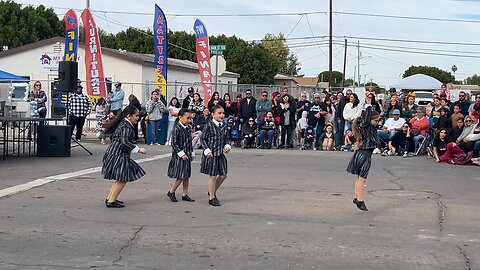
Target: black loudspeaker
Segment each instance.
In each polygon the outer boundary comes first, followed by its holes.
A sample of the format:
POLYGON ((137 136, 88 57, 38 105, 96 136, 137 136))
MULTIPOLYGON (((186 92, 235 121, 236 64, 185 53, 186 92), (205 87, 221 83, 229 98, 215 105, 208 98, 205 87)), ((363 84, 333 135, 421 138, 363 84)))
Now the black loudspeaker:
POLYGON ((60 61, 59 63, 58 78, 58 88, 56 88, 60 91, 67 92, 76 92, 77 88, 78 72, 78 63, 74 61, 60 61))
POLYGON ((43 125, 39 125, 37 131, 38 129, 37 142, 37 157, 70 157, 71 153, 71 126, 59 126, 43 125))

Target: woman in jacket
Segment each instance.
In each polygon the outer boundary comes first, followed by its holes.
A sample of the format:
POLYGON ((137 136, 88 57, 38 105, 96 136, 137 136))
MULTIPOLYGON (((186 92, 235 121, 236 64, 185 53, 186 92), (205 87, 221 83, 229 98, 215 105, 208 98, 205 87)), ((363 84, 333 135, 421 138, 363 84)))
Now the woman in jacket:
POLYGON ((281 102, 278 107, 277 110, 280 116, 281 136, 281 142, 278 148, 293 148, 292 133, 295 126, 295 116, 296 108, 293 104, 293 101, 291 100, 289 95, 284 95, 281 102))
POLYGON ((160 122, 163 116, 163 111, 165 107, 162 101, 160 101, 159 96, 157 91, 151 91, 151 99, 148 104, 147 110, 148 116, 147 135, 146 139, 147 143, 151 145, 155 144, 159 145, 160 126, 160 122))

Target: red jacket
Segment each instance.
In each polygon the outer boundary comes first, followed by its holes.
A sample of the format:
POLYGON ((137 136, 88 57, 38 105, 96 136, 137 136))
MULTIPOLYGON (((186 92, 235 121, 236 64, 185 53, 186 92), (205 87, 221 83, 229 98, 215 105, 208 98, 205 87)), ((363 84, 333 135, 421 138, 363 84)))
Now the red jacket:
POLYGON ((424 136, 424 138, 427 134, 428 129, 429 131, 430 126, 430 122, 428 118, 426 117, 421 118, 423 119, 417 119, 419 118, 415 117, 410 120, 410 121, 413 130, 418 130, 420 135, 424 136))

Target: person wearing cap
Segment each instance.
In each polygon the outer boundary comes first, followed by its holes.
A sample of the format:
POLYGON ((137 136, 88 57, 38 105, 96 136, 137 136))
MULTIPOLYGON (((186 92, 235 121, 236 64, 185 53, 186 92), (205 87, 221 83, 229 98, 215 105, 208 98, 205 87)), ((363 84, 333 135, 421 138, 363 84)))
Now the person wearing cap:
POLYGON ((194 89, 193 87, 189 87, 188 90, 188 96, 184 98, 182 104, 182 108, 188 109, 188 108, 190 104, 193 100, 194 93, 194 89))
POLYGON ((122 111, 124 96, 125 98, 125 93, 123 89, 121 87, 121 83, 116 81, 115 86, 115 91, 113 91, 112 97, 108 100, 107 100, 110 104, 110 111, 114 113, 116 115, 122 111))
POLYGON ((383 129, 378 131, 377 134, 378 138, 382 141, 386 143, 394 136, 396 132, 401 131, 402 131, 403 124, 406 122, 405 119, 401 118, 400 115, 401 114, 400 110, 394 108, 393 113, 393 117, 387 119, 384 124, 383 129))
POLYGON ((71 135, 73 135, 74 129, 76 126, 76 140, 80 141, 81 139, 83 128, 87 115, 89 114, 92 107, 92 104, 89 98, 83 92, 83 87, 80 85, 78 85, 77 90, 72 96, 71 94, 68 101, 69 123, 71 127, 71 135))

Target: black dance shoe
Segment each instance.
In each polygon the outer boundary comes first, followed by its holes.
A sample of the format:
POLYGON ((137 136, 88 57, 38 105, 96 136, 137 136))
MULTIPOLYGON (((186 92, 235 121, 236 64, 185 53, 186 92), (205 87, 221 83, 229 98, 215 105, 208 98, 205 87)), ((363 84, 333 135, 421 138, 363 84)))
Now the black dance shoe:
POLYGON ((111 203, 107 202, 106 207, 109 208, 122 208, 126 207, 124 205, 117 202, 113 202, 111 203))
POLYGON ((168 190, 167 195, 170 199, 172 202, 177 202, 177 200, 175 194, 176 193, 172 193, 169 191, 168 190))
POLYGON ((358 206, 359 202, 357 198, 354 198, 353 201, 354 204, 358 206))
POLYGON ((186 196, 182 196, 182 200, 184 201, 193 202, 196 200, 190 198, 188 195, 184 195, 186 196))
POLYGON ((358 208, 363 211, 368 211, 368 210, 364 201, 358 201, 357 208, 358 208))
POLYGON ((209 200, 209 204, 213 206, 221 206, 219 201, 215 198, 209 200))
MULTIPOLYGON (((119 200, 116 200, 116 202, 120 204, 124 204, 124 202, 119 200)), ((105 205, 107 205, 108 201, 108 199, 105 199, 105 205)))

